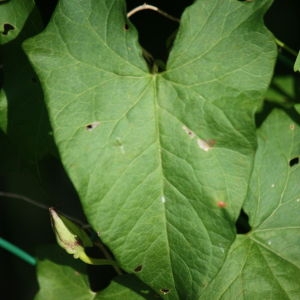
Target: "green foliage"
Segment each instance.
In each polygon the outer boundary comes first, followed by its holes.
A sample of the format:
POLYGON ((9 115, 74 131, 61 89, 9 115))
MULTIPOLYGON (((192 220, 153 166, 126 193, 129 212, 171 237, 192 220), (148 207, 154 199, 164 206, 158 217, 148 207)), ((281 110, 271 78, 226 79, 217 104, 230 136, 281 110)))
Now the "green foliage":
POLYGON ((88 256, 84 248, 93 247, 93 242, 86 232, 81 226, 70 220, 64 216, 56 212, 54 208, 50 208, 49 210, 51 218, 52 227, 56 237, 57 242, 67 253, 72 254, 74 258, 78 258, 84 262, 88 264, 99 265, 111 264, 115 264, 114 261, 103 259, 95 259, 88 256))
POLYGON ((152 299, 155 297, 155 293, 149 289, 146 285, 139 281, 135 276, 125 275, 116 277, 109 287, 98 293, 90 291, 89 280, 85 265, 71 258, 56 247, 48 246, 39 249, 38 255, 40 262, 38 266, 38 270, 40 285, 41 288, 35 299, 37 300, 76 299, 99 299, 103 300, 110 299, 122 299, 127 300, 152 299))
POLYGON ((297 70, 299 73, 300 69, 300 52, 299 52, 296 59, 294 67, 294 71, 296 72, 297 70))
MULTIPOLYGON (((238 1, 198 0, 185 10, 164 71, 157 72, 158 66, 147 66, 135 27, 126 17, 125 0, 90 0, 80 1, 60 0, 49 24, 41 33, 31 38, 31 29, 23 46, 41 84, 55 140, 63 165, 74 185, 89 223, 112 253, 122 270, 132 275, 118 275, 104 291, 91 292, 86 269, 82 264, 45 247, 37 269, 40 287, 37 299, 152 299, 160 296, 166 299, 297 299, 300 294, 300 256, 297 250, 300 244, 298 211, 300 206, 300 190, 297 184, 299 176, 299 117, 294 108, 297 96, 293 88, 293 77, 274 76, 269 89, 276 57, 275 40, 263 23, 263 16, 272 2, 268 0, 245 2, 238 1), (250 232, 243 234, 236 232, 236 224, 242 209, 249 216, 250 232), (264 98, 285 108, 274 110, 266 117, 262 106, 264 98), (260 125, 258 129, 255 123, 255 116, 259 110, 260 125)), ((20 29, 33 7, 31 1, 24 1, 29 7, 18 22, 20 29)), ((6 13, 11 21, 17 8, 11 2, 1 6, 9 8, 6 13)), ((0 99, 0 116, 4 116, 7 108, 6 99, 3 95, 0 99)), ((19 35, 8 33, 2 43, 19 40, 19 35)), ((4 48, 6 57, 11 58, 10 49, 18 49, 24 38, 10 48, 4 48)), ((36 128, 43 138, 49 135, 47 125, 36 128)), ((83 231, 77 227, 69 236, 75 241, 83 231)), ((16 82, 8 76, 10 86, 4 86, 4 91, 11 91, 16 82)), ((48 151, 50 143, 47 139, 41 143, 48 151)), ((0 123, 4 130, 8 120, 2 119, 0 123)), ((27 144, 29 149, 36 149, 35 144, 27 144)), ((38 156, 42 157, 46 151, 40 149, 38 156)), ((23 82, 29 79, 27 70, 23 82)), ((11 71, 16 66, 11 61, 11 71)), ((18 92, 14 99, 21 98, 18 92)), ((81 246, 80 253, 85 253, 81 246)))
POLYGON ((243 207, 250 218, 250 225, 253 229, 246 235, 238 235, 231 247, 225 262, 217 276, 203 294, 201 299, 231 299, 242 295, 247 299, 261 298, 266 299, 297 299, 300 294, 299 276, 300 264, 299 248, 300 238, 300 220, 298 216, 300 204, 300 191, 298 183, 300 174, 297 164, 300 146, 300 138, 299 117, 293 118, 293 114, 288 114, 278 110, 274 110, 258 131, 258 148, 256 154, 253 171, 250 180, 248 193, 243 207))
POLYGON ((2 63, 0 71, 3 75, 4 80, 0 92, 0 129, 7 133, 14 145, 18 145, 21 150, 21 155, 30 161, 35 161, 43 156, 50 149, 51 145, 50 126, 46 117, 47 114, 43 100, 43 92, 38 84, 38 79, 36 78, 33 70, 21 47, 22 42, 27 38, 36 34, 42 30, 42 22, 33 0, 15 0, 0 5, 0 31, 1 59, 2 63))

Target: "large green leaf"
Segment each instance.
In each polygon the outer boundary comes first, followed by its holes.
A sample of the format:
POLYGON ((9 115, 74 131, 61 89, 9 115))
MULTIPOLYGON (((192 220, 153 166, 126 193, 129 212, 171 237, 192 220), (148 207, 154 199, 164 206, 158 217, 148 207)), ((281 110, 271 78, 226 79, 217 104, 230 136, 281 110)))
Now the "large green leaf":
POLYGON ((300 171, 299 164, 300 142, 300 135, 299 118, 296 124, 292 118, 281 111, 275 109, 264 123, 259 131, 258 149, 255 160, 255 165, 250 184, 248 197, 245 202, 245 209, 249 216, 252 229, 247 235, 237 237, 220 272, 202 296, 201 299, 292 299, 299 299, 300 291, 300 257, 299 253, 300 241, 300 220, 299 216, 300 202, 300 189, 299 185, 300 171))
POLYGON ((235 237, 235 223, 246 194, 256 144, 254 114, 269 83, 275 58, 275 47, 271 36, 262 24, 262 17, 271 1, 254 1, 246 4, 235 0, 226 1, 208 0, 197 1, 184 12, 179 31, 167 64, 167 71, 159 74, 149 74, 137 41, 137 34, 131 23, 128 30, 124 0, 80 1, 61 0, 46 31, 25 43, 25 48, 39 76, 44 89, 55 137, 64 165, 80 195, 85 212, 91 224, 111 250, 122 267, 128 272, 135 272, 146 283, 170 299, 197 299, 203 289, 218 272, 235 237))

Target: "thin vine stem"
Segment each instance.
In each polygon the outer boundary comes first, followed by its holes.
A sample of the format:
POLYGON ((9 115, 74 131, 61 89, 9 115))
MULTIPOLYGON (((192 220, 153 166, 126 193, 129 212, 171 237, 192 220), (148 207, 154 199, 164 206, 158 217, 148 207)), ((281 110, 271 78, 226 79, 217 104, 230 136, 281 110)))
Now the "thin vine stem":
MULTIPOLYGON (((159 8, 155 6, 145 3, 141 5, 134 8, 127 13, 127 17, 129 18, 135 14, 141 11, 146 10, 152 10, 173 21, 180 23, 180 19, 177 18, 167 13, 159 8)), ((284 49, 289 53, 296 57, 297 57, 298 53, 283 42, 277 38, 275 36, 275 41, 278 46, 284 49)))
POLYGON ((165 17, 175 22, 180 23, 180 19, 177 18, 169 14, 155 6, 145 3, 141 5, 136 7, 127 13, 127 18, 129 18, 138 12, 145 10, 151 10, 155 11, 165 17))
MULTIPOLYGON (((17 199, 22 200, 30 204, 42 209, 49 211, 50 206, 48 206, 32 199, 28 197, 19 194, 8 192, 4 192, 0 191, 0 198, 1 196, 3 197, 17 199)), ((66 214, 59 211, 60 213, 69 219, 73 221, 84 228, 86 228, 90 227, 90 225, 85 223, 78 219, 66 214)))
MULTIPOLYGON (((36 263, 36 259, 21 249, 11 243, 0 237, 0 247, 14 254, 30 264, 35 265, 36 263)), ((28 197, 19 194, 7 192, 0 191, 0 197, 19 199, 28 203, 35 206, 48 211, 50 207, 44 204, 38 202, 28 197)), ((111 255, 99 239, 93 243, 103 254, 105 258, 108 259, 113 260, 111 255)), ((90 228, 90 225, 83 222, 73 217, 66 214, 62 213, 65 217, 73 221, 82 227, 86 229, 90 228)), ((113 266, 118 275, 121 275, 122 273, 121 269, 116 266, 113 266)))
POLYGON ((48 210, 49 208, 49 207, 43 204, 33 200, 25 196, 18 194, 15 193, 5 192, 0 191, 0 196, 4 197, 9 198, 19 199, 42 209, 48 210))
POLYGON ((276 38, 275 37, 276 44, 280 47, 284 49, 289 53, 294 56, 297 57, 298 53, 293 49, 291 48, 283 42, 280 40, 276 38))

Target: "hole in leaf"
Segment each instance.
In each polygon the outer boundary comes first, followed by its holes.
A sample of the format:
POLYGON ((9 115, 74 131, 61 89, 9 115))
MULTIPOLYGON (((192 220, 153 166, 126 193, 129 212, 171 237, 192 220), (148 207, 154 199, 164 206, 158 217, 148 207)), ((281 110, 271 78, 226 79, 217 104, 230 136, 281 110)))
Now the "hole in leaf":
POLYGON ((167 288, 164 288, 160 289, 160 292, 164 295, 168 294, 170 291, 171 290, 167 288))
POLYGON ((134 270, 134 272, 140 272, 142 269, 142 265, 137 266, 134 270))
POLYGON ((3 35, 7 35, 9 31, 14 30, 15 28, 13 25, 6 23, 3 25, 3 31, 2 33, 3 35))
POLYGON ((296 157, 292 158, 289 162, 289 166, 292 167, 295 165, 297 165, 299 162, 299 157, 296 157))
POLYGON ((125 31, 129 30, 129 25, 126 23, 124 26, 124 30, 127 30, 125 31))
POLYGON ((245 234, 251 231, 251 227, 249 223, 249 218, 247 214, 245 213, 243 209, 242 209, 238 218, 236 222, 236 229, 238 234, 245 234))
POLYGON ((100 122, 98 121, 94 121, 96 122, 93 122, 89 124, 88 124, 85 126, 86 130, 91 131, 100 125, 100 122))

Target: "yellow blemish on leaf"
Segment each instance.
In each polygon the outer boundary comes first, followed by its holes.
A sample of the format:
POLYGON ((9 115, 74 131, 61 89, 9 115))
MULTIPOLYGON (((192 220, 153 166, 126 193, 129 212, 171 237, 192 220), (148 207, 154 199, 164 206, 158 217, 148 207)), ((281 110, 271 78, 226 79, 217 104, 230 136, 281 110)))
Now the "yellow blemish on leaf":
POLYGON ((192 139, 196 136, 194 132, 187 127, 186 126, 182 126, 182 128, 192 139))
POLYGON ((198 140, 197 138, 197 143, 199 147, 200 148, 205 151, 207 152, 208 151, 214 146, 215 142, 216 141, 210 140, 206 141, 199 138, 198 140))

